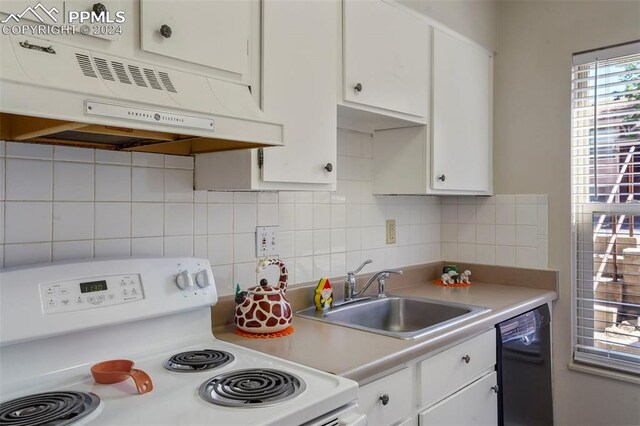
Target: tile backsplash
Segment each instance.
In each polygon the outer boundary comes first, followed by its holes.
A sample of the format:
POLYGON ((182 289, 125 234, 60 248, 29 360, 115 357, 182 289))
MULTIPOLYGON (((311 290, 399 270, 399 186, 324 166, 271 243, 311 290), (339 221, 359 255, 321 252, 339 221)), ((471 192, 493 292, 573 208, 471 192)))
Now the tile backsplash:
MULTIPOLYGON (((231 294, 236 282, 245 288, 256 283, 255 260, 255 226, 278 225, 280 256, 288 266, 290 283, 306 282, 325 276, 341 276, 365 259, 374 259, 364 272, 447 259, 506 265, 546 267, 546 196, 444 197, 372 196, 372 141, 370 135, 338 130, 337 192, 218 192, 193 190, 193 158, 141 153, 128 153, 45 145, 0 142, 0 267, 10 267, 34 263, 89 258, 144 256, 201 256, 211 259, 219 294, 231 294), (396 244, 385 244, 385 219, 396 219, 396 244)), ((262 273, 272 282, 276 280, 277 270, 271 267, 262 273)))

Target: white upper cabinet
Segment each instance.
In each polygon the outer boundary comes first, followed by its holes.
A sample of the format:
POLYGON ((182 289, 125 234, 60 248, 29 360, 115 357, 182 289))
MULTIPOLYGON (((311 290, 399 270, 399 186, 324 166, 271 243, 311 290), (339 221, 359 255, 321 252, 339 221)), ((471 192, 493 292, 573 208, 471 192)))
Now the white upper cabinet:
POLYGON ((432 141, 432 165, 431 182, 434 190, 456 191, 491 192, 492 186, 492 58, 486 51, 450 34, 434 29, 433 34, 432 141))
POLYGON ((142 50, 188 62, 214 68, 243 78, 251 73, 251 52, 252 12, 254 6, 251 1, 244 0, 232 1, 194 1, 178 2, 171 0, 140 0, 141 44, 142 50))
POLYGON ((396 4, 379 0, 367 1, 343 0, 343 76, 342 89, 343 105, 382 115, 396 117, 416 123, 425 123, 428 115, 429 52, 430 46, 429 26, 422 18, 396 4))
POLYGON ((260 156, 258 150, 226 152, 200 155, 196 157, 196 189, 317 190, 335 190, 336 181, 337 135, 336 113, 337 103, 337 62, 339 2, 331 1, 264 0, 263 5, 263 35, 262 88, 263 110, 270 118, 284 124, 284 147, 265 148, 260 156))
POLYGON ((375 131, 373 148, 374 174, 374 194, 402 194, 487 195, 492 193, 492 57, 489 52, 453 33, 433 28, 432 36, 431 99, 429 124, 425 125, 395 129, 375 131))

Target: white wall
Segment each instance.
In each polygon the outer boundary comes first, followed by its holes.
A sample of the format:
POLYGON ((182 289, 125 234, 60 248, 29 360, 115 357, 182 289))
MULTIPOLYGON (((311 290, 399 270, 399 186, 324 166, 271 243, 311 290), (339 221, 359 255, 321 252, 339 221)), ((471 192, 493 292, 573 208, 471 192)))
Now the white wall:
POLYGON ((605 425, 637 424, 640 420, 640 390, 636 385, 568 370, 567 366, 571 359, 571 289, 570 174, 570 103, 571 55, 575 52, 640 39, 640 1, 505 1, 498 4, 498 39, 495 72, 494 185, 497 193, 547 193, 549 213, 549 268, 560 270, 560 300, 554 305, 554 389, 555 423, 559 425, 605 425))

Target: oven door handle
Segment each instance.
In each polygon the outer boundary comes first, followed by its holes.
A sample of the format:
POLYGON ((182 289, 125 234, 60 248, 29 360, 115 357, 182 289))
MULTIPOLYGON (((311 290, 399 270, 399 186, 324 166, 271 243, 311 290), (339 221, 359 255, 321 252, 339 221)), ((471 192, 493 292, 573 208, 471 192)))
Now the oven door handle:
POLYGON ((363 414, 354 414, 347 417, 348 418, 340 419, 339 422, 339 426, 367 426, 367 416, 363 414))

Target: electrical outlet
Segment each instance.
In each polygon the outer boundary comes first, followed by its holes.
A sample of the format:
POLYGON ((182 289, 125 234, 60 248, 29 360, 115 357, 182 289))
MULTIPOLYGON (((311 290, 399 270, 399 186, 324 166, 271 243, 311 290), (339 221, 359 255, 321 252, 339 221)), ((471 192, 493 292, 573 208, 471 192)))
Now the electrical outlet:
POLYGON ((389 219, 387 220, 386 221, 386 244, 395 244, 396 242, 396 223, 395 219, 389 219))
POLYGON ((274 256, 279 254, 278 241, 277 237, 278 233, 278 226, 270 226, 266 227, 256 227, 256 256, 259 257, 274 256))

